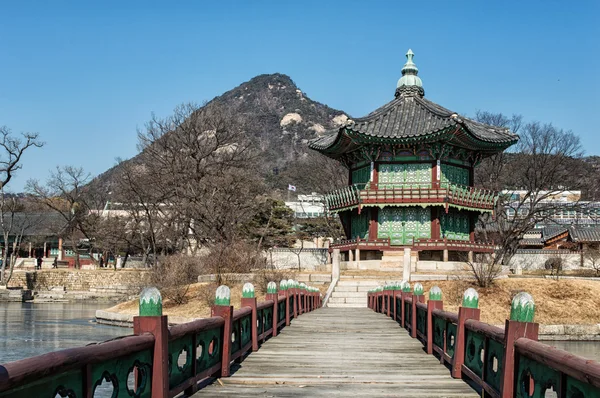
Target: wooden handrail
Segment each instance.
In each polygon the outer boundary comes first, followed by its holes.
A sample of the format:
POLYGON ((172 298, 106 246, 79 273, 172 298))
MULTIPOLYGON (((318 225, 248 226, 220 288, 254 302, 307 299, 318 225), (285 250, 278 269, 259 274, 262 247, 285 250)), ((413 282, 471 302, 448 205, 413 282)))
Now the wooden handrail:
POLYGON ((218 317, 215 317, 200 319, 186 323, 175 325, 169 328, 169 341, 171 341, 192 333, 197 333, 208 330, 219 328, 224 325, 224 318, 216 316, 218 317))
POLYGON ((516 350, 521 354, 537 362, 549 367, 557 370, 582 382, 592 385, 597 388, 600 388, 600 363, 576 355, 527 338, 518 338, 515 343, 516 350))
POLYGON ((458 314, 438 309, 436 309, 432 311, 433 316, 435 316, 443 319, 452 323, 458 323, 458 314))
POLYGON ((0 366, 0 391, 4 391, 17 386, 71 370, 81 368, 89 364, 98 363, 148 349, 153 347, 155 339, 151 333, 141 335, 132 335, 100 343, 57 351, 7 363, 0 366))
POLYGON ((504 343, 505 336, 504 329, 476 320, 472 319, 465 320, 465 328, 466 328, 474 332, 483 334, 488 337, 498 342, 504 343))

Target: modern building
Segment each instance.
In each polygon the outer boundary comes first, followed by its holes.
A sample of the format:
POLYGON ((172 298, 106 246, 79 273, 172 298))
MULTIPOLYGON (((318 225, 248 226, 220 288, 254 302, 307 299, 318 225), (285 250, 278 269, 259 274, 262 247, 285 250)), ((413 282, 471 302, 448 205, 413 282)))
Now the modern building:
POLYGON ((316 218, 325 216, 324 196, 314 192, 309 195, 297 195, 297 201, 286 201, 285 205, 294 211, 294 216, 297 218, 316 218))
POLYGON ((518 137, 507 129, 483 124, 460 115, 425 98, 423 85, 413 60, 414 54, 410 49, 392 100, 363 118, 348 120, 345 125, 314 140, 309 144, 310 148, 342 163, 349 169, 349 186, 326 195, 328 211, 339 213, 347 239, 331 246, 347 253, 345 257, 368 260, 385 259, 386 253, 392 256, 394 251, 417 252, 419 260, 457 260, 461 258, 460 253, 493 252, 493 246, 489 243, 475 241, 474 229, 479 213, 493 212, 498 193, 474 188, 473 169, 482 159, 502 151, 518 141, 518 137))

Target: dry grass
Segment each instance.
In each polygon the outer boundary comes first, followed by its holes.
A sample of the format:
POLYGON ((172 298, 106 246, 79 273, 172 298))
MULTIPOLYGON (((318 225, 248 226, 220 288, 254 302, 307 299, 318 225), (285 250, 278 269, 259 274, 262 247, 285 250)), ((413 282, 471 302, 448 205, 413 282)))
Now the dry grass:
MULTIPOLYGON (((163 314, 171 316, 186 318, 199 318, 210 317, 210 307, 206 301, 201 298, 203 294, 202 289, 210 289, 212 297, 214 297, 214 285, 206 283, 197 283, 190 285, 189 291, 187 292, 188 302, 179 306, 166 299, 163 303, 163 314)), ((138 299, 117 304, 105 311, 115 312, 132 315, 138 315, 139 301, 138 299)), ((231 304, 236 308, 240 307, 242 292, 242 284, 230 285, 231 291, 231 304)), ((264 300, 264 295, 257 291, 256 296, 259 301, 264 300)))
POLYGON ((433 286, 437 285, 443 290, 444 309, 456 312, 461 301, 462 293, 467 287, 475 287, 480 296, 479 304, 481 311, 481 320, 491 324, 501 325, 509 315, 512 296, 521 291, 526 291, 532 295, 536 303, 536 315, 535 320, 541 324, 595 324, 600 323, 600 284, 594 281, 576 280, 520 279, 502 279, 495 282, 494 286, 486 289, 478 288, 472 283, 468 281, 430 281, 422 283, 426 292, 433 286))
MULTIPOLYGON (((208 283, 196 283, 191 285, 187 294, 188 302, 179 306, 166 299, 163 303, 163 314, 174 317, 189 318, 201 318, 210 317, 210 306, 206 299, 207 295, 212 300, 214 297, 216 285, 208 283)), ((137 315, 139 307, 139 300, 137 299, 118 304, 105 310, 108 311, 131 315, 137 315)), ((231 291, 231 304, 236 308, 240 308, 243 284, 230 285, 231 291)), ((329 286, 327 283, 323 285, 315 285, 321 292, 324 296, 329 286)), ((255 293, 258 301, 264 301, 265 295, 257 289, 255 293)))

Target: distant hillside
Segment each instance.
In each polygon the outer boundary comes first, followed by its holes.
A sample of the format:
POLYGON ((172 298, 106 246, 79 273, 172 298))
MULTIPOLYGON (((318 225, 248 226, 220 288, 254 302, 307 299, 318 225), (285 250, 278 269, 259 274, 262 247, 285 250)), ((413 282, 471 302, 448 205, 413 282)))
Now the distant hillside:
MULTIPOLYGON (((293 162, 306 156, 308 152, 307 142, 323 133, 344 123, 347 117, 343 112, 312 100, 300 90, 289 76, 282 74, 267 74, 257 76, 214 99, 208 103, 220 103, 232 109, 244 118, 246 130, 253 138, 257 148, 262 152, 262 167, 260 171, 273 189, 285 189, 288 183, 295 183, 283 176, 293 162)), ((94 185, 110 191, 114 177, 119 170, 118 165, 100 175, 93 181, 94 185)), ((310 192, 319 188, 315 186, 298 186, 300 192, 310 192)), ((127 162, 137 161, 135 157, 127 162)))

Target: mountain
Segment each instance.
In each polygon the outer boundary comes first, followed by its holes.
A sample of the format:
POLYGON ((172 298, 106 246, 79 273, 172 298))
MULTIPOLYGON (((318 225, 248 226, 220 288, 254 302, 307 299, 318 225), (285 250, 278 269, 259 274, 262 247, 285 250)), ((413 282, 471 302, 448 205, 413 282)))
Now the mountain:
MULTIPOLYGON (((213 99, 207 104, 216 103, 228 107, 243 118, 246 131, 251 137, 261 154, 261 172, 272 189, 285 189, 288 183, 295 183, 289 179, 291 171, 289 167, 294 167, 297 160, 310 156, 307 142, 311 139, 318 137, 326 131, 342 125, 348 118, 343 112, 314 101, 301 91, 289 76, 277 73, 260 75, 213 99)), ((97 176, 91 184, 101 186, 104 190, 110 191, 115 177, 119 171, 120 166, 118 165, 97 176)), ((309 192, 320 189, 309 182, 300 187, 300 192, 309 192)), ((136 162, 135 156, 127 162, 136 162)))

